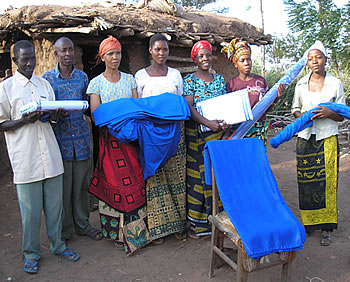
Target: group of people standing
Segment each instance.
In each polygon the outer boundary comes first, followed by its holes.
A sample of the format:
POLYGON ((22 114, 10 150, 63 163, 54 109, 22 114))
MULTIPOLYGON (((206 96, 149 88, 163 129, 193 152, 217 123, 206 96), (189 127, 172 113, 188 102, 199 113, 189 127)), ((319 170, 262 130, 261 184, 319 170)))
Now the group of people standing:
MULTIPOLYGON (((79 260, 79 254, 67 248, 64 242, 72 238, 73 232, 98 240, 104 237, 113 240, 114 244, 129 254, 149 243, 163 244, 166 236, 174 234, 179 241, 189 236, 196 239, 211 233, 208 217, 211 212, 211 186, 205 185, 203 152, 206 141, 228 139, 233 130, 231 126, 219 120, 208 120, 196 110, 197 103, 230 92, 248 88, 250 103, 253 108, 267 92, 268 86, 265 78, 251 73, 252 64, 250 46, 244 41, 234 39, 222 51, 238 70, 240 74, 226 83, 222 75, 212 72, 212 45, 206 41, 199 41, 192 47, 191 58, 198 70, 182 79, 180 72, 166 65, 169 54, 168 40, 161 34, 155 34, 149 41, 149 50, 152 60, 149 66, 136 72, 135 76, 119 71, 119 67, 122 57, 122 46, 116 38, 109 36, 100 43, 96 64, 104 62, 105 71, 89 82, 85 73, 73 67, 74 43, 66 37, 59 38, 55 44, 55 51, 58 61, 56 68, 45 73, 42 78, 33 75, 35 64, 35 53, 32 44, 26 40, 15 43, 13 60, 18 69, 15 75, 0 84, 0 130, 5 131, 6 139, 21 211, 23 230, 24 271, 35 274, 39 269, 40 247, 40 211, 44 209, 48 235, 51 242, 51 252, 73 261, 79 260), (144 98, 159 95, 166 92, 184 96, 187 101, 191 116, 190 120, 182 122, 180 140, 175 154, 150 177, 144 180, 138 153, 139 148, 135 143, 123 144, 104 127, 100 127, 98 159, 93 174, 90 132, 81 112, 65 112, 61 109, 48 113, 36 112, 21 116, 18 108, 31 101, 42 100, 89 100, 93 120, 93 113, 100 105, 122 98, 144 98), (91 193, 98 196, 101 231, 91 226, 89 222, 88 189, 91 193), (207 126, 211 130, 203 133, 201 125, 207 126)), ((267 123, 264 114, 246 136, 262 139, 266 145, 267 123)), ((341 119, 323 109, 317 118, 341 119)), ((295 101, 293 109, 302 114, 302 107, 295 101)), ((279 85, 277 101, 284 91, 284 85, 279 85)))

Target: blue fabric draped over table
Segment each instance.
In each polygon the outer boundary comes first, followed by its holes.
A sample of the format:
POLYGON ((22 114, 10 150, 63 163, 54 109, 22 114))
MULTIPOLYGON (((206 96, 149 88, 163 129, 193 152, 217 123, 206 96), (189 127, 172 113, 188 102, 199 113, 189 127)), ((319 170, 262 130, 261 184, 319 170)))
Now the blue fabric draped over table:
POLYGON ((274 101, 278 94, 277 89, 279 84, 283 84, 287 88, 295 79, 303 69, 307 63, 307 57, 308 56, 304 55, 274 86, 269 90, 259 103, 258 102, 252 110, 253 118, 254 119, 241 123, 235 132, 231 139, 239 139, 243 138, 250 129, 259 119, 267 110, 274 101))
POLYGON ((165 164, 168 159, 175 155, 180 138, 181 128, 181 120, 188 120, 190 116, 190 111, 186 99, 181 96, 169 93, 165 93, 160 95, 151 97, 137 99, 133 98, 123 98, 107 103, 101 104, 93 113, 95 124, 100 127, 107 126, 109 132, 121 142, 126 143, 137 140, 140 146, 139 156, 144 175, 144 179, 154 175, 157 169, 165 164))
POLYGON ((212 181, 211 170, 211 166, 213 167, 220 198, 223 204, 225 210, 242 240, 247 255, 256 259, 274 252, 284 252, 302 249, 305 241, 305 231, 303 227, 288 207, 279 191, 278 186, 269 164, 264 146, 262 141, 254 138, 247 138, 249 139, 210 141, 205 145, 205 182, 210 185, 212 181))
MULTIPOLYGON (((270 139, 270 144, 273 148, 277 148, 281 144, 285 142, 290 140, 295 134, 313 125, 313 121, 310 119, 316 114, 311 112, 318 109, 316 106, 315 108, 306 112, 292 123, 285 127, 285 129, 280 132, 274 137, 270 139)), ((324 106, 337 113, 345 118, 350 119, 350 107, 345 105, 331 102, 322 103, 318 106, 324 106)))

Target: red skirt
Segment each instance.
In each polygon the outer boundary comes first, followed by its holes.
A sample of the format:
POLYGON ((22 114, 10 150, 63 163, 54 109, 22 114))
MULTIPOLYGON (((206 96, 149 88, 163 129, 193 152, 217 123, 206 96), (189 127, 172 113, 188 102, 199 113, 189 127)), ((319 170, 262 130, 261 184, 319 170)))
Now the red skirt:
POLYGON ((98 198, 120 212, 124 213, 133 211, 140 208, 146 204, 146 193, 143 172, 140 164, 137 147, 133 145, 120 143, 118 139, 113 136, 105 129, 100 131, 99 146, 99 155, 89 191, 98 198))

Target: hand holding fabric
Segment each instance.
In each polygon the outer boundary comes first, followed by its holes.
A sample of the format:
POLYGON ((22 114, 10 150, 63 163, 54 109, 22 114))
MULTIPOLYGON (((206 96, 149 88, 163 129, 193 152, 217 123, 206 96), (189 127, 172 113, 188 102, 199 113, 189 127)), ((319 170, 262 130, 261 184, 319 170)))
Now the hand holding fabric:
POLYGON ((67 112, 62 108, 58 108, 57 110, 53 111, 50 112, 50 120, 56 122, 57 122, 62 118, 69 116, 69 113, 67 112))
POLYGON ((284 84, 282 83, 281 82, 278 86, 277 91, 277 98, 275 100, 276 103, 280 98, 281 97, 282 97, 284 93, 286 88, 284 84))
POLYGON ((40 111, 36 111, 34 112, 30 112, 32 113, 25 114, 22 116, 22 120, 23 120, 25 124, 31 123, 35 123, 43 114, 44 113, 40 111))
POLYGON ((311 120, 326 118, 329 118, 333 120, 338 121, 340 120, 338 114, 327 107, 319 105, 316 110, 312 110, 311 112, 316 114, 315 115, 311 117, 311 120))

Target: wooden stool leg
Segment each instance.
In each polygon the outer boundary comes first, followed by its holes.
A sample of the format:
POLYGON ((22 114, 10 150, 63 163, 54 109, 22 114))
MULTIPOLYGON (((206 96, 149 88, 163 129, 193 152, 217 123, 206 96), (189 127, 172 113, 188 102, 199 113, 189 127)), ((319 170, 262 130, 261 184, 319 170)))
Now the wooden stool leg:
POLYGON ((218 232, 219 232, 217 228, 216 228, 214 224, 212 224, 212 228, 211 245, 211 264, 209 274, 209 278, 212 278, 214 275, 214 269, 216 265, 216 256, 217 256, 214 250, 214 246, 218 246, 218 232))
POLYGON ((239 247, 238 246, 238 251, 237 264, 238 268, 237 269, 237 281, 240 282, 245 282, 247 281, 248 273, 244 268, 243 265, 243 252, 241 248, 239 247))
POLYGON ((288 282, 290 278, 292 265, 292 262, 291 261, 283 264, 282 265, 282 269, 281 282, 288 282))
POLYGON ((223 232, 219 232, 218 235, 218 248, 223 251, 224 251, 224 238, 225 236, 223 232))

